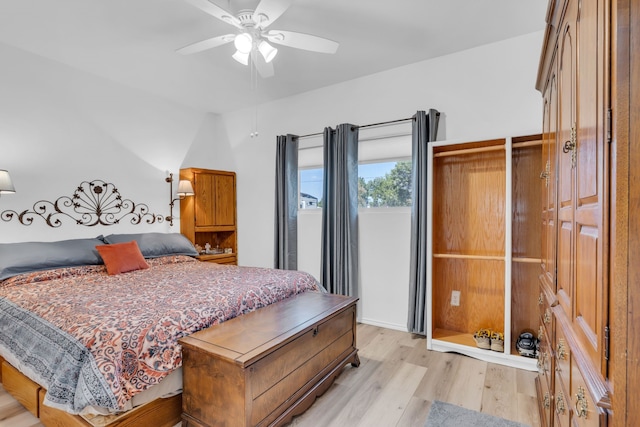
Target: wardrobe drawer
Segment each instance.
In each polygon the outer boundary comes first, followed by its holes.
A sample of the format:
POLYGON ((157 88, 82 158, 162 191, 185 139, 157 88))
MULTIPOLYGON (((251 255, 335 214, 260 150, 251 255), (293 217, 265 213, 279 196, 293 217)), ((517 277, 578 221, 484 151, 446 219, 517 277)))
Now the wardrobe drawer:
POLYGON ((553 409, 557 422, 556 426, 566 427, 570 427, 570 412, 571 414, 570 405, 568 399, 569 395, 567 394, 569 389, 562 384, 562 380, 559 376, 560 372, 556 371, 555 376, 555 391, 554 396, 553 409))
POLYGON ((572 418, 574 425, 578 427, 598 427, 605 424, 606 418, 605 410, 595 405, 594 400, 590 394, 586 383, 573 357, 571 357, 571 398, 570 402, 573 411, 572 418))
POLYGON ((548 384, 552 384, 551 380, 552 380, 551 376, 553 371, 553 354, 548 337, 547 331, 541 321, 538 332, 537 337, 539 341, 538 358, 537 365, 538 371, 546 376, 547 382, 548 384))
POLYGON ((569 388, 571 375, 571 367, 570 363, 571 359, 571 351, 564 334, 563 328, 557 322, 556 332, 555 349, 556 365, 556 369, 565 388, 568 392, 569 388))
POLYGON ((539 410, 541 420, 541 427, 550 427, 552 418, 550 385, 547 380, 544 374, 539 374, 535 380, 536 384, 536 388, 538 400, 539 410))

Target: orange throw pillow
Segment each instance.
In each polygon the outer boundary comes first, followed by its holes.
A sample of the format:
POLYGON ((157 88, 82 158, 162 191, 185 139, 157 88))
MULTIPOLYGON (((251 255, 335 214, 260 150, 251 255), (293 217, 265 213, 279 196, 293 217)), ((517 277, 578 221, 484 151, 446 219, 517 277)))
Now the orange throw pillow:
POLYGON ((114 275, 137 270, 149 268, 140 250, 135 240, 128 242, 95 246, 103 260, 109 275, 114 275))

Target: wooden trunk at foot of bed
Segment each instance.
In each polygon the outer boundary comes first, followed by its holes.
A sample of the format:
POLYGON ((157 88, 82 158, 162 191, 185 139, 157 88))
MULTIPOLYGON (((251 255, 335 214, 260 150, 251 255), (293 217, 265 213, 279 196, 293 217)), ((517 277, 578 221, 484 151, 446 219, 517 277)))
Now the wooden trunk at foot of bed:
MULTIPOLYGON (((0 373, 0 379, 6 391, 11 395, 35 416, 39 418, 42 424, 48 427, 93 427, 90 423, 81 417, 61 410, 49 407, 43 404, 44 397, 46 390, 22 374, 10 364, 0 357, 1 368, 0 373)), ((138 427, 143 426, 170 427, 179 423, 181 419, 182 407, 182 394, 167 398, 160 398, 131 410, 104 427, 138 427)))

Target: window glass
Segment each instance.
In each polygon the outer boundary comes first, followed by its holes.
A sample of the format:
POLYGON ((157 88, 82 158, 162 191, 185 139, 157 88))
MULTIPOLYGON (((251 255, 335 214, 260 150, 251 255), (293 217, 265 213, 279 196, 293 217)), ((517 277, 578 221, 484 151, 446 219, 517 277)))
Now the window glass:
POLYGON ((322 207, 323 181, 323 168, 315 168, 313 169, 303 169, 299 170, 299 183, 300 187, 299 202, 299 209, 316 209, 322 207))
MULTIPOLYGON (((366 208, 411 206, 411 161, 406 159, 401 161, 386 161, 371 163, 359 164, 358 171, 358 206, 366 208)), ((300 186, 299 209, 316 209, 322 207, 323 199, 323 168, 314 168, 312 169, 300 169, 300 186)))
POLYGON ((380 207, 394 207, 411 206, 411 161, 387 161, 383 162, 360 164, 358 168, 358 205, 361 207, 371 208, 380 207))

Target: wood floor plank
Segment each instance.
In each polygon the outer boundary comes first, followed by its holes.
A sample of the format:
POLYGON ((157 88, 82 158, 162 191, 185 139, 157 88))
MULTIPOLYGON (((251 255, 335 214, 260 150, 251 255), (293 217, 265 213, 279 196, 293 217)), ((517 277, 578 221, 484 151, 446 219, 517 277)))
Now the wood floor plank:
POLYGON ((460 358, 456 374, 450 379, 451 383, 451 387, 447 394, 446 401, 463 407, 477 411, 481 410, 483 392, 485 390, 484 386, 488 362, 482 361, 465 356, 460 358))
POLYGON ((25 411, 19 413, 8 418, 0 420, 0 427, 45 427, 39 422, 40 421, 29 412, 25 410, 25 411))
MULTIPOLYGON (((391 330, 369 325, 358 325, 357 338, 361 364, 359 368, 346 367, 341 375, 325 394, 318 399, 305 413, 293 419, 290 426, 301 427, 342 427, 346 425, 374 425, 378 427, 407 427, 422 426, 433 401, 439 400, 497 416, 511 419, 535 427, 540 425, 538 415, 534 381, 536 373, 500 366, 452 353, 444 353, 426 350, 426 339, 404 332, 391 330)), ((38 421, 0 386, 0 427, 44 427, 38 421)))
POLYGON ((538 403, 536 397, 518 393, 517 396, 517 410, 515 418, 513 420, 526 425, 535 426, 540 425, 538 403))
MULTIPOLYGON (((331 413, 325 411, 316 425, 333 425, 337 426, 356 425, 372 407, 381 391, 385 389, 404 363, 403 361, 411 350, 411 348, 400 346, 387 353, 387 358, 383 361, 370 360, 364 366, 364 370, 353 376, 355 381, 339 383, 349 387, 346 394, 349 399, 342 399, 339 406, 339 412, 332 411, 337 408, 332 408, 331 413)), ((363 367, 362 364, 357 370, 363 367)))
POLYGON ((535 379, 538 373, 524 370, 516 369, 517 392, 523 394, 527 396, 536 397, 535 379))
POLYGON ((442 353, 430 352, 425 349, 422 350, 425 355, 426 362, 428 370, 420 385, 416 391, 415 395, 423 400, 430 401, 438 400, 443 401, 447 401, 447 396, 452 385, 451 379, 455 376, 462 356, 457 355, 450 353, 442 353))
POLYGON ((489 413, 506 419, 513 420, 516 418, 518 407, 512 403, 511 397, 517 395, 517 387, 516 374, 515 370, 509 368, 501 365, 491 364, 487 368, 485 377, 484 390, 482 396, 482 401, 481 412, 489 413))
POLYGON ((410 400, 408 405, 402 416, 396 425, 396 427, 411 427, 422 426, 428 415, 432 402, 421 399, 415 396, 413 396, 410 400))
POLYGON ((425 374, 428 368, 406 363, 402 363, 399 368, 394 374, 393 378, 381 389, 376 398, 359 422, 356 426, 363 427, 368 427, 376 425, 389 426, 396 425, 402 416, 421 379, 425 374))

